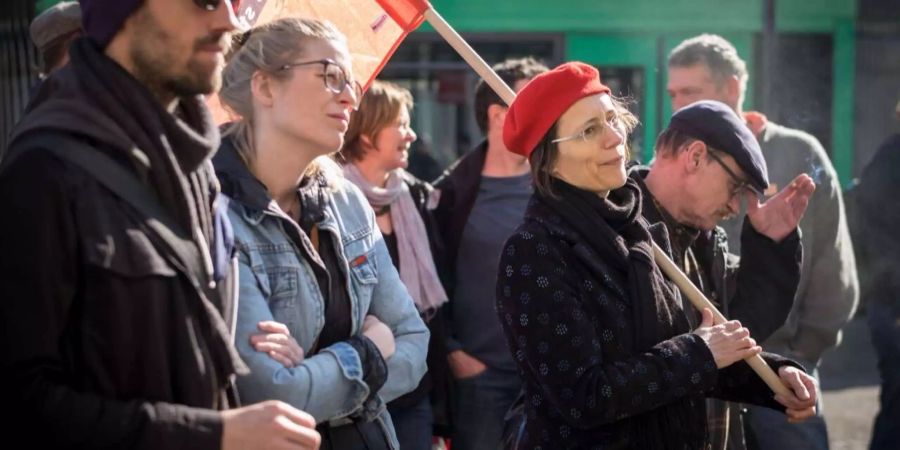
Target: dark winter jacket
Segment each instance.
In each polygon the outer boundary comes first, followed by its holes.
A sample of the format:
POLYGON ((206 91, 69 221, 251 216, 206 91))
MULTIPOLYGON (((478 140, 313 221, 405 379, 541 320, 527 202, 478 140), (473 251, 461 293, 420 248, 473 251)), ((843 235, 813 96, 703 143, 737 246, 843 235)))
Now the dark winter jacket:
MULTIPOLYGON (((609 269, 609 264, 590 249, 587 238, 540 199, 541 193, 536 193, 529 204, 524 222, 509 240, 502 256, 498 274, 497 307, 507 338, 525 384, 524 401, 526 418, 519 435, 518 449, 634 449, 635 431, 647 428, 647 418, 671 408, 678 410, 687 404, 702 409, 705 396, 762 405, 783 411, 783 407, 773 401, 771 391, 743 361, 718 371, 711 353, 703 340, 691 332, 684 318, 676 319, 681 331, 649 348, 639 348, 632 336, 636 327, 653 325, 635 323, 633 310, 638 307, 628 295, 623 272, 609 269)), ((678 290, 670 285, 668 309, 684 315, 678 290)), ((765 354, 765 358, 775 370, 784 365, 800 366, 777 356, 765 354)), ((671 427, 663 430, 662 441, 683 431, 671 427)), ((657 226, 650 231, 666 243, 665 230, 657 226)), ((695 426, 705 427, 705 423, 691 423, 695 426)))
POLYGON ((487 153, 487 141, 484 141, 448 168, 440 178, 434 182, 434 187, 441 191, 439 204, 434 213, 436 229, 442 240, 442 246, 435 255, 436 263, 449 298, 453 299, 456 261, 462 235, 477 197, 487 153))
MULTIPOLYGON (((432 229, 436 235, 431 241, 433 254, 438 272, 449 299, 454 299, 457 257, 461 238, 478 194, 487 153, 487 141, 485 140, 446 169, 443 173, 433 184, 435 189, 441 191, 438 205, 431 215, 431 219, 426 222, 426 229, 432 229)), ((443 376, 446 380, 445 388, 441 390, 449 399, 445 404, 435 410, 436 425, 442 423, 438 432, 451 433, 455 404, 452 400, 455 389, 455 381, 446 364, 443 376), (440 414, 445 417, 441 422, 440 414)), ((451 336, 452 301, 445 304, 441 309, 444 341, 439 350, 443 352, 437 356, 429 348, 429 361, 435 357, 441 357, 445 361, 451 345, 459 346, 451 336)), ((428 236, 432 238, 432 230, 428 236)))
POLYGON ((865 297, 867 301, 887 306, 893 313, 894 318, 900 319, 900 241, 896 229, 900 221, 900 159, 900 133, 890 137, 880 146, 872 160, 864 170, 855 193, 857 202, 858 218, 861 228, 858 242, 862 265, 866 272, 865 297))
POLYGON ((227 221, 209 159, 218 144, 218 134, 200 98, 182 98, 178 118, 165 111, 142 85, 85 41, 73 47, 72 64, 51 76, 17 128, 0 174, 0 250, 0 334, 0 384, 6 410, 15 411, 4 435, 9 442, 26 442, 33 448, 220 449, 222 426, 219 410, 234 406, 230 379, 245 368, 231 346, 229 330, 234 318, 233 254, 227 221), (179 232, 194 237, 184 244, 206 261, 186 261, 171 250, 162 234, 159 217, 147 217, 80 168, 50 152, 48 139, 52 135, 63 141, 55 150, 101 152, 137 176, 169 213, 194 225, 179 232), (165 187, 153 182, 163 169, 148 163, 166 158, 179 168, 165 187), (191 218, 185 209, 173 211, 160 193, 165 189, 190 203, 191 218), (138 145, 140 133, 156 145, 138 145), (185 267, 206 267, 202 275, 185 267))

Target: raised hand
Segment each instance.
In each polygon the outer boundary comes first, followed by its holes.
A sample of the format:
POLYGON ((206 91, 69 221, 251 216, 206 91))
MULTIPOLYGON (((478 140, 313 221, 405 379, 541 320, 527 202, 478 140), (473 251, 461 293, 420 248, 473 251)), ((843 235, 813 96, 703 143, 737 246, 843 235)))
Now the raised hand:
POLYGON ((764 203, 760 203, 755 194, 749 192, 745 194, 748 204, 747 214, 753 227, 760 233, 775 241, 779 242, 789 235, 799 224, 807 208, 810 198, 815 190, 815 183, 807 174, 800 174, 790 184, 764 203))

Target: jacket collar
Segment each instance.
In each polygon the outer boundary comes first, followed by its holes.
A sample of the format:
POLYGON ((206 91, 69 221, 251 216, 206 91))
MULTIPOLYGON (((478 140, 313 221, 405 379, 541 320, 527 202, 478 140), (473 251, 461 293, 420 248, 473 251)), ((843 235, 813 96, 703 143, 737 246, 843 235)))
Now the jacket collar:
POLYGON ((629 176, 636 181, 643 194, 645 200, 643 203, 643 215, 647 221, 652 224, 659 223, 664 223, 669 232, 670 241, 676 254, 682 253, 691 246, 701 236, 701 231, 691 227, 681 224, 663 208, 655 198, 647 186, 644 180, 649 172, 650 168, 645 166, 632 166, 629 170, 629 176))
POLYGON ((268 209, 272 200, 264 184, 253 175, 238 152, 232 136, 223 139, 219 150, 213 158, 215 170, 222 186, 222 192, 236 202, 253 209, 263 211, 268 209))
POLYGON ((486 159, 488 144, 486 139, 465 154, 449 167, 444 172, 434 183, 437 186, 444 185, 447 180, 462 180, 467 182, 458 184, 468 187, 474 186, 477 191, 483 169, 486 159))
POLYGON ((766 130, 768 123, 767 117, 762 113, 754 111, 743 112, 744 119, 753 134, 760 140, 764 131, 766 130))
MULTIPOLYGON (((280 210, 269 194, 266 186, 253 175, 239 154, 232 136, 223 138, 221 147, 213 159, 213 163, 222 186, 222 192, 236 202, 257 212, 268 212, 281 215, 280 210)), ((311 178, 304 178, 298 188, 301 204, 301 213, 300 222, 301 228, 309 229, 312 224, 322 222, 327 217, 325 212, 328 202, 328 182, 322 174, 311 178)))

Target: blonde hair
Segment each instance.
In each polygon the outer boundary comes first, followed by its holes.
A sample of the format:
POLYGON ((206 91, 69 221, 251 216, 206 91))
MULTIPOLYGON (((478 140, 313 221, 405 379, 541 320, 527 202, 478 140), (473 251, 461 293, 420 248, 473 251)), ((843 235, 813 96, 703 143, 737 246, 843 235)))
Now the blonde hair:
MULTIPOLYGON (((312 40, 323 40, 347 43, 346 37, 331 23, 314 19, 295 17, 287 17, 263 24, 235 37, 222 77, 222 85, 219 95, 222 104, 231 112, 241 117, 224 131, 224 136, 233 136, 238 152, 248 167, 252 167, 255 153, 252 134, 253 112, 253 96, 251 86, 252 78, 259 70, 276 79, 287 80, 292 76, 292 72, 281 70, 286 65, 294 62, 305 53, 305 44, 312 40)), ((322 160, 326 158, 316 158, 307 169, 305 175, 313 175, 322 172, 326 165, 322 160)))
POLYGON ((399 115, 403 106, 409 110, 413 109, 413 97, 408 90, 390 82, 375 80, 363 97, 357 110, 352 114, 345 137, 343 146, 339 153, 345 164, 364 159, 365 153, 362 144, 363 136, 368 137, 373 143, 377 138, 378 133, 390 125, 399 115))

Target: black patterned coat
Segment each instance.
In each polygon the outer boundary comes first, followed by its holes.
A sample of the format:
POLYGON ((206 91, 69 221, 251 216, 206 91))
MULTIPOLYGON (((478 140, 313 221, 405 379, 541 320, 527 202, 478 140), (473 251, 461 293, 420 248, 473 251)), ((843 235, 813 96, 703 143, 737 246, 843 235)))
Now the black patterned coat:
MULTIPOLYGON (((772 398, 774 394, 743 361, 718 371, 710 351, 700 336, 690 333, 674 336, 648 349, 634 349, 630 300, 625 293, 624 275, 620 273, 598 273, 592 268, 605 265, 590 259, 599 257, 560 216, 532 196, 523 224, 507 242, 499 266, 497 290, 497 310, 510 348, 525 384, 525 421, 518 435, 518 449, 629 449, 629 434, 642 419, 642 413, 706 396, 767 406, 784 411, 772 398)), ((773 355, 763 354, 773 369, 788 364, 799 367, 796 363, 773 355)), ((653 233, 666 232, 655 226, 653 233)))

